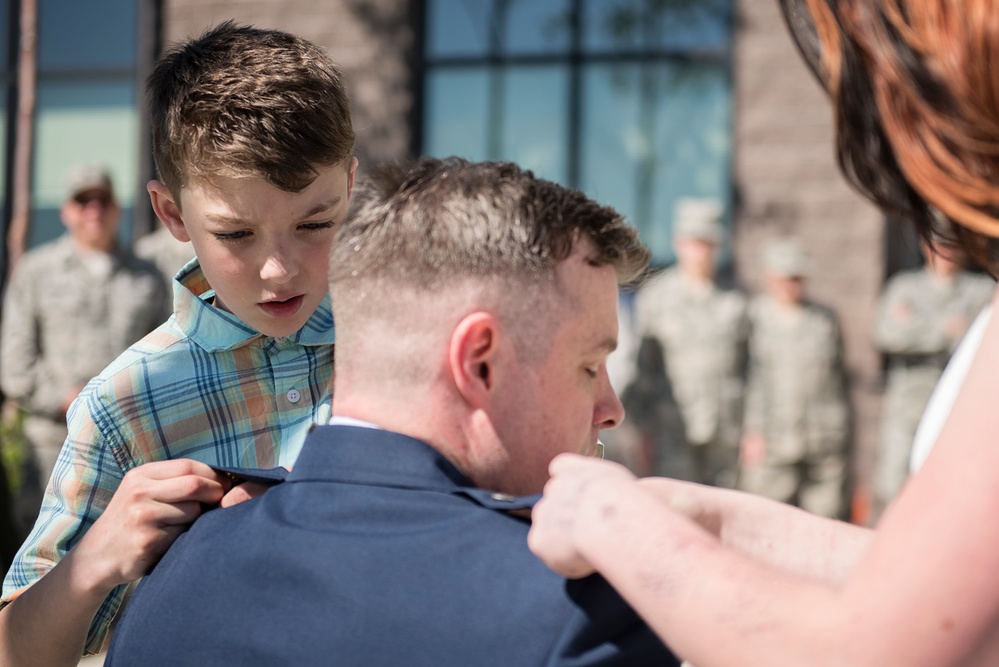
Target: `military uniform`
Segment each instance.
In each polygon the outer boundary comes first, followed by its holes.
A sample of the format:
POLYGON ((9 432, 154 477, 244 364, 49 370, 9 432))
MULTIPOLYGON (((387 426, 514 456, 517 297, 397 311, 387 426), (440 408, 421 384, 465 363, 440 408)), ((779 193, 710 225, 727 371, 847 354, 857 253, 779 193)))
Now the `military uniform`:
POLYGON ((137 589, 116 630, 105 665, 118 665, 311 665, 528 667, 534 665, 669 666, 678 662, 612 588, 598 575, 568 582, 541 563, 527 548, 528 521, 519 517, 534 501, 479 489, 429 445, 406 436, 373 428, 339 425, 313 430, 286 482, 253 501, 205 514, 179 539, 137 589))
POLYGON ((791 308, 778 304, 768 294, 753 300, 750 309, 751 336, 744 433, 757 433, 763 437, 765 456, 760 464, 742 469, 739 485, 745 490, 797 505, 816 514, 840 518, 846 509, 845 487, 847 478, 850 417, 842 364, 842 344, 838 323, 833 313, 824 307, 805 301, 791 308))
POLYGON ((746 344, 748 334, 747 299, 742 292, 717 285, 694 285, 676 267, 672 267, 640 290, 636 297, 636 320, 640 335, 653 337, 662 347, 669 379, 683 420, 686 443, 664 454, 686 460, 678 465, 668 464, 674 470, 688 468, 684 478, 704 483, 732 486, 735 480, 741 423, 746 344))
POLYGON ((882 430, 874 480, 875 497, 881 505, 887 504, 899 492, 907 477, 914 434, 930 395, 950 357, 967 328, 991 297, 996 285, 990 278, 969 272, 959 272, 949 280, 934 276, 927 267, 897 274, 889 280, 879 301, 875 329, 875 341, 880 350, 889 355, 885 392, 882 407, 882 430))
POLYGON ((45 484, 68 433, 62 403, 70 392, 82 387, 129 346, 157 327, 170 297, 155 267, 122 248, 100 257, 94 266, 76 250, 70 237, 65 236, 26 253, 15 268, 6 294, 0 336, 0 382, 6 395, 28 412, 23 428, 30 447, 22 521, 32 522, 45 484))
MULTIPOLYGON (((192 243, 178 241, 165 226, 161 225, 157 230, 140 238, 135 242, 134 251, 136 256, 149 261, 156 265, 161 274, 168 293, 172 293, 172 281, 174 276, 196 256, 192 243)), ((172 313, 172 302, 168 301, 162 318, 164 322, 172 313)))

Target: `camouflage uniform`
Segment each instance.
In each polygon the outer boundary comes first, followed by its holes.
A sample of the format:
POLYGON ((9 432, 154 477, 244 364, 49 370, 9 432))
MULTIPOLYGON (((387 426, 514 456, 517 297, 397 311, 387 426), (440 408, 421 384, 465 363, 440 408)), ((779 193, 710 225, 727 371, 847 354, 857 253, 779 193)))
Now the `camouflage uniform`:
POLYGON ((889 280, 879 301, 875 329, 875 341, 881 351, 889 355, 886 385, 882 409, 881 439, 874 479, 874 495, 882 507, 897 494, 908 476, 910 455, 915 431, 930 395, 950 357, 968 327, 996 289, 994 281, 984 276, 962 271, 948 279, 934 276, 927 267, 898 273, 889 280))
POLYGON ((742 393, 746 342, 748 333, 747 300, 741 292, 714 284, 707 286, 694 285, 674 266, 644 287, 636 296, 636 318, 639 335, 653 337, 662 347, 668 376, 683 420, 686 443, 677 443, 663 455, 676 457, 678 461, 659 464, 671 470, 688 472, 677 476, 704 483, 731 487, 735 483, 742 408, 742 393))
POLYGON ((155 267, 122 249, 109 256, 102 270, 92 270, 76 250, 70 236, 64 236, 24 254, 14 271, 5 297, 0 345, 0 383, 6 396, 28 412, 24 425, 25 436, 31 449, 26 471, 22 520, 32 522, 43 489, 67 434, 65 417, 61 405, 68 393, 84 385, 133 343, 155 328, 160 322, 168 295, 155 267))
MULTIPOLYGON (((165 226, 160 225, 157 230, 138 239, 135 243, 134 252, 137 257, 152 262, 160 270, 168 295, 173 293, 172 283, 173 277, 191 260, 196 256, 192 243, 178 241, 165 226)), ((161 319, 165 322, 173 312, 173 307, 171 301, 167 300, 165 310, 161 319)))
POLYGON ((831 517, 842 517, 846 508, 845 493, 848 465, 847 455, 850 431, 850 415, 843 372, 841 335, 835 315, 824 307, 804 301, 791 308, 779 304, 767 294, 753 300, 750 307, 751 336, 744 432, 762 435, 765 454, 761 464, 741 470, 740 485, 745 490, 797 505, 813 513, 831 517))

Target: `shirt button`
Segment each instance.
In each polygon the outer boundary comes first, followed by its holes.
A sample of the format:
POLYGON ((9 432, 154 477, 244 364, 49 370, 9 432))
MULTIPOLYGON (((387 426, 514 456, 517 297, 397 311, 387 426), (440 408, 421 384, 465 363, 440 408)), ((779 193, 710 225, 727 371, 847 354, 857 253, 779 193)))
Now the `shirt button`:
POLYGON ((300 391, 296 389, 292 389, 287 392, 286 396, 288 400, 292 403, 298 403, 301 397, 300 391))
POLYGON ((508 494, 502 493, 494 493, 490 496, 494 501, 505 502, 512 502, 515 500, 514 496, 508 494))

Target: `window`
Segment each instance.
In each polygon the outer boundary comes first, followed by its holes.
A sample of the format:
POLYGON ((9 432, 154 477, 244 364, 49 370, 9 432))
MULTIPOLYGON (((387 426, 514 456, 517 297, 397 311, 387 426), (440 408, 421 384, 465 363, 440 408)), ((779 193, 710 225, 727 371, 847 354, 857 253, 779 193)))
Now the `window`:
MULTIPOLYGON (((106 163, 114 177, 117 194, 123 208, 121 241, 129 243, 140 181, 148 171, 141 162, 148 160, 141 153, 139 114, 141 95, 137 85, 141 69, 149 63, 150 45, 139 44, 140 13, 148 20, 157 13, 158 0, 103 0, 99 2, 78 2, 74 0, 47 0, 37 3, 36 82, 31 175, 31 220, 27 242, 30 247, 58 236, 63 231, 58 212, 64 192, 64 176, 71 166, 82 161, 106 163)), ((17 52, 19 41, 19 3, 14 0, 0 0, 0 129, 0 207, 4 231, 10 216, 10 184, 17 91, 17 52)))
POLYGON ((126 243, 131 235, 139 170, 139 131, 138 118, 141 96, 136 84, 138 54, 137 35, 139 0, 103 0, 99 3, 74 0, 47 0, 38 3, 37 82, 32 181, 32 213, 29 246, 52 239, 63 232, 58 212, 64 195, 65 175, 70 167, 80 162, 97 162, 107 165, 113 176, 117 196, 122 206, 121 236, 126 243))
POLYGON ((681 197, 714 197, 729 207, 731 196, 731 0, 426 0, 424 100, 421 154, 458 155, 474 160, 511 159, 541 176, 583 190, 599 201, 613 205, 637 226, 659 265, 674 260, 671 246, 672 208, 681 197))

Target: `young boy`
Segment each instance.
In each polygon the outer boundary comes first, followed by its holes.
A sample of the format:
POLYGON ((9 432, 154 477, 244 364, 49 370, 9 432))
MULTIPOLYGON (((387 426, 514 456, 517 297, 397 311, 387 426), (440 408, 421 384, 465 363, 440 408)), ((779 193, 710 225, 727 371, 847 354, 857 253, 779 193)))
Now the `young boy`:
POLYGON ((169 321, 127 351, 88 385, 69 413, 69 435, 48 488, 41 515, 4 582, 0 627, 0 664, 75 665, 82 650, 98 651, 122 599, 125 585, 143 575, 206 505, 217 504, 230 485, 208 465, 267 467, 292 464, 311 425, 329 420, 334 330, 327 291, 327 262, 335 227, 345 216, 356 166, 349 109, 340 74, 323 49, 286 33, 242 27, 227 22, 164 55, 148 81, 154 152, 159 178, 147 186, 155 213, 180 241, 191 240, 198 257, 175 277, 175 310, 169 321))

